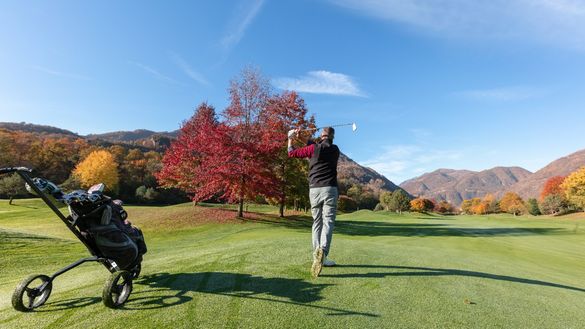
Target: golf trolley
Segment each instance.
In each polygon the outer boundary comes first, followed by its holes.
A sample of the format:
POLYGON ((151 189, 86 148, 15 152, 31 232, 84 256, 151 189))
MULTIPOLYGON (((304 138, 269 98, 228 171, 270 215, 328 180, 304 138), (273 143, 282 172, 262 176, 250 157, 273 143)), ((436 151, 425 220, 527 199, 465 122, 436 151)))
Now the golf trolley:
POLYGON ((103 288, 102 298, 105 305, 110 308, 116 308, 122 306, 127 300, 132 290, 132 281, 140 275, 142 256, 146 251, 146 246, 141 231, 126 221, 126 213, 121 206, 121 201, 113 200, 102 193, 105 187, 102 183, 94 186, 87 191, 75 191, 66 195, 54 184, 44 179, 31 177, 32 170, 24 167, 13 168, 0 168, 0 175, 11 173, 17 173, 26 183, 27 190, 32 193, 38 195, 84 245, 90 253, 91 257, 82 258, 58 271, 50 276, 41 274, 31 275, 18 284, 12 296, 12 304, 15 310, 26 312, 31 311, 43 305, 48 299, 52 290, 52 282, 60 275, 86 262, 100 262, 111 274, 103 288), (67 204, 70 215, 66 216, 57 207, 67 204))

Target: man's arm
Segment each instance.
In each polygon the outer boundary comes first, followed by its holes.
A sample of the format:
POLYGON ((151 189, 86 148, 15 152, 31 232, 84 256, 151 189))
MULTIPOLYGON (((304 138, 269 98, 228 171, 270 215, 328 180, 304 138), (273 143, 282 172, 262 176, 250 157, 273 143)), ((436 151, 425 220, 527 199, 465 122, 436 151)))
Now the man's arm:
MULTIPOLYGON (((289 136, 288 143, 288 156, 290 157, 301 158, 308 158, 312 157, 315 148, 315 144, 312 140, 308 139, 307 141, 307 145, 303 147, 296 149, 293 147, 292 142, 292 138, 294 134, 292 130, 291 130, 288 135, 289 136)), ((297 130, 295 131, 298 137, 298 130, 297 130)))
POLYGON ((310 144, 301 148, 295 149, 291 146, 289 146, 288 151, 288 155, 289 157, 300 158, 311 158, 313 155, 315 147, 315 145, 311 140, 310 144))

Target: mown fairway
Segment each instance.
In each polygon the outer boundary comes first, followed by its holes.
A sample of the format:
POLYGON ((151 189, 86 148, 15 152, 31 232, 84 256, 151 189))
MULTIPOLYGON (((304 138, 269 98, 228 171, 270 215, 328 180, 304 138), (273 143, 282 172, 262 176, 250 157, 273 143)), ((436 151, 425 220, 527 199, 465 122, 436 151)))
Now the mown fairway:
MULTIPOLYGON (((63 275, 54 282, 53 293, 46 304, 33 313, 14 312, 10 304, 11 293, 18 282, 30 274, 39 273, 50 274, 88 253, 48 208, 36 200, 17 200, 14 207, 0 200, 0 328, 195 328, 496 328, 583 328, 585 324, 585 220, 574 217, 561 219, 463 216, 451 217, 412 214, 402 215, 365 211, 339 216, 331 257, 341 265, 334 268, 325 268, 321 277, 314 281, 310 276, 310 227, 306 217, 280 221, 270 214, 255 215, 255 220, 230 220, 221 210, 185 205, 166 207, 127 207, 132 221, 144 229, 149 249, 143 264, 143 276, 135 282, 133 292, 125 308, 117 310, 106 309, 100 299, 102 287, 109 274, 100 264, 86 264, 63 275), (217 224, 207 220, 222 221, 217 224)), ((272 212, 273 208, 259 207, 251 210, 272 212)))

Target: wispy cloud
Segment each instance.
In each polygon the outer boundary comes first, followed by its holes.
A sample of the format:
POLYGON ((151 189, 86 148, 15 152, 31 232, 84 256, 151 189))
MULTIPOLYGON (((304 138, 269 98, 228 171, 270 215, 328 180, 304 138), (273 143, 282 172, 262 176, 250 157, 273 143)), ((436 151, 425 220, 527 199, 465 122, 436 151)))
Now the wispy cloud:
POLYGON ((31 66, 32 69, 51 75, 59 77, 72 79, 79 80, 90 80, 92 79, 86 76, 70 73, 59 71, 44 67, 38 66, 31 66))
POLYGON ((343 74, 321 70, 319 71, 311 71, 307 73, 307 75, 296 78, 290 78, 286 77, 274 79, 273 84, 280 89, 293 90, 301 92, 321 94, 346 95, 366 97, 366 94, 361 90, 350 76, 343 74))
POLYGON ((374 17, 401 23, 443 37, 474 37, 505 39, 510 39, 522 41, 541 42, 585 50, 585 2, 575 0, 500 0, 482 1, 446 0, 330 0, 331 3, 374 17))
POLYGON ((360 164, 371 168, 382 174, 395 183, 398 184, 406 180, 436 169, 440 166, 444 166, 448 164, 452 164, 464 156, 461 152, 454 150, 449 150, 424 147, 420 145, 389 145, 382 148, 378 155, 370 159, 364 161, 360 161, 360 164))
POLYGON ((222 38, 220 43, 225 50, 229 50, 239 43, 245 34, 246 30, 260 11, 260 10, 265 0, 256 0, 252 1, 248 1, 242 2, 242 7, 238 8, 237 15, 233 17, 232 21, 229 25, 228 30, 222 38))
POLYGON ((202 74, 192 68, 182 57, 175 53, 171 53, 171 57, 175 64, 179 66, 184 73, 192 79, 197 82, 204 85, 209 85, 209 83, 202 74))
POLYGON ((488 101, 516 101, 530 99, 538 97, 542 95, 543 91, 538 89, 526 87, 505 87, 501 88, 485 89, 470 90, 455 92, 454 96, 471 100, 488 101))
POLYGON ((145 71, 160 80, 175 84, 179 84, 180 83, 176 80, 165 75, 161 73, 157 70, 147 65, 138 62, 132 61, 128 61, 128 63, 133 65, 145 71))

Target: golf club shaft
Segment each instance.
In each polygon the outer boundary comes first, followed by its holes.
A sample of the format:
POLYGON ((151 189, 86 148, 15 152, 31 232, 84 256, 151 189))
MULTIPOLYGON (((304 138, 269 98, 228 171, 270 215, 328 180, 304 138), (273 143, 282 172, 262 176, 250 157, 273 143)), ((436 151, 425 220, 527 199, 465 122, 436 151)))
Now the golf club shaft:
POLYGON ((353 123, 348 123, 344 124, 340 124, 329 126, 320 127, 314 128, 304 129, 300 131, 306 131, 319 130, 326 127, 336 127, 347 126, 351 126, 355 124, 353 123))

